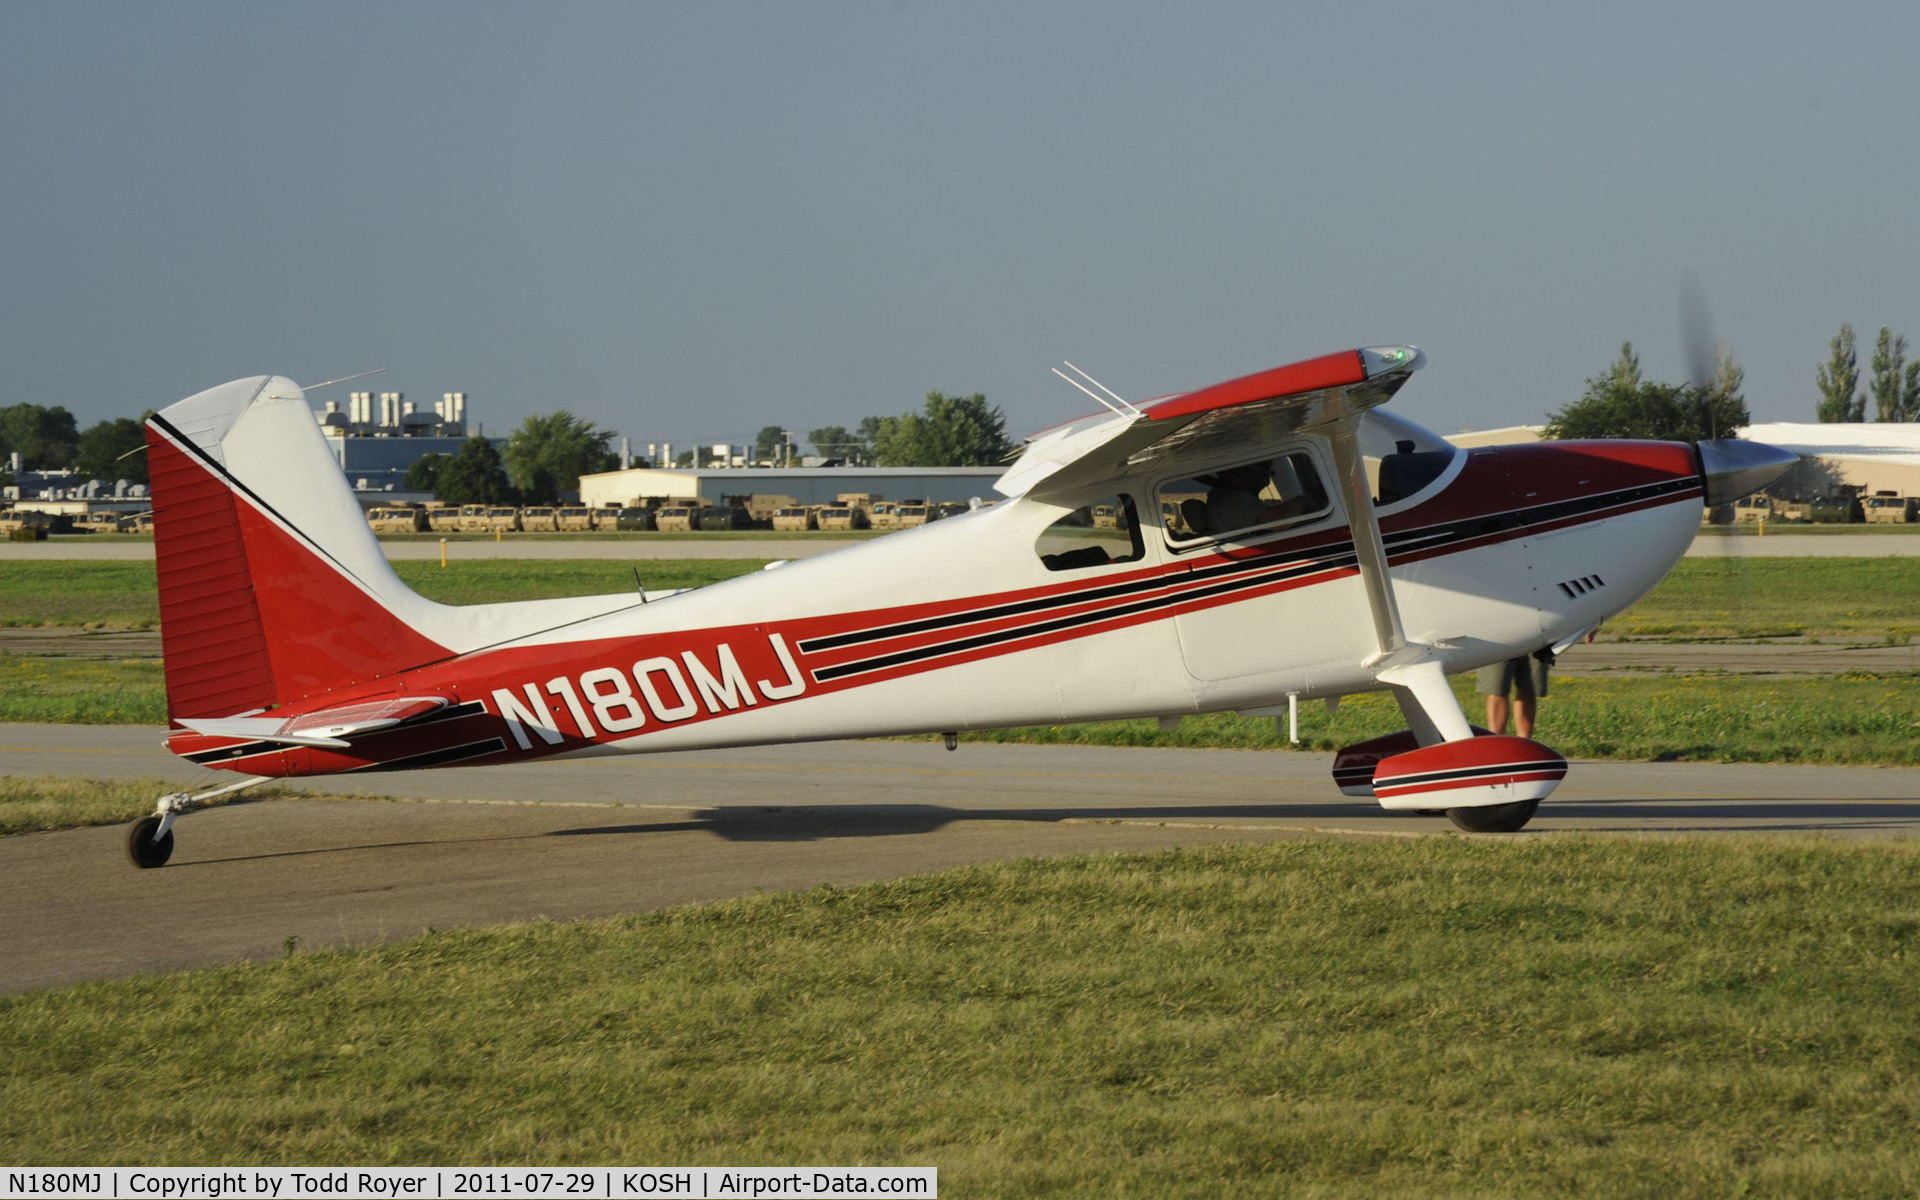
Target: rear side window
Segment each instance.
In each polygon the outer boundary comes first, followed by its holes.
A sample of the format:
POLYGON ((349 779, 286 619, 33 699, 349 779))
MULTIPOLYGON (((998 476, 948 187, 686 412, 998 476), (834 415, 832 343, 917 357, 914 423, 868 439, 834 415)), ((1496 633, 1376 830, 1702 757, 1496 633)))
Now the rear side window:
POLYGON ((1177 541, 1224 537, 1250 531, 1281 527, 1316 518, 1332 508, 1312 457, 1302 450, 1288 454, 1164 483, 1159 490, 1161 515, 1169 535, 1177 541))
POLYGON ((1110 496, 1076 509, 1057 520, 1043 531, 1036 544, 1036 551, 1047 570, 1064 571, 1140 560, 1145 554, 1133 500, 1126 496, 1110 496))

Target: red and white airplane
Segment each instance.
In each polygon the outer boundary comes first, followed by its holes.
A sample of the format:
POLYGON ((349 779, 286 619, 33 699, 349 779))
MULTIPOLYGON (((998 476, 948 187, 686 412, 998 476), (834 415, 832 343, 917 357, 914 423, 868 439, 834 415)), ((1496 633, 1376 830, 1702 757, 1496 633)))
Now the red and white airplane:
POLYGON ((1537 741, 1476 731, 1460 710, 1446 676, 1571 641, 1649 591, 1683 555, 1707 504, 1750 492, 1792 465, 1792 454, 1752 443, 1565 442, 1464 450, 1381 408, 1426 360, 1412 346, 1353 349, 1075 421, 1035 436, 996 486, 1008 502, 698 590, 447 607, 412 593, 390 569, 295 383, 281 376, 240 379, 168 406, 147 427, 172 752, 246 778, 204 793, 168 795, 129 831, 128 854, 142 868, 169 860, 177 816, 209 798, 275 778, 974 729, 1228 711, 1278 716, 1294 702, 1390 688, 1410 728, 1341 752, 1334 783, 1391 809, 1444 810, 1464 830, 1518 830, 1566 773, 1565 759, 1537 741))

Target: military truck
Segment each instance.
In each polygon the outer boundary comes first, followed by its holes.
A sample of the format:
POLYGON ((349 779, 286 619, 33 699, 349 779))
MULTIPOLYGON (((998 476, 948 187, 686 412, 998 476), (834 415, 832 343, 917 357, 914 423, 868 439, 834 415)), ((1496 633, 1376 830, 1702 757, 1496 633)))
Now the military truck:
POLYGON ((865 529, 870 526, 865 510, 858 506, 839 505, 819 508, 816 514, 817 529, 828 531, 841 531, 865 529))
POLYGON ((530 506, 519 511, 519 527, 524 531, 547 532, 557 531, 556 508, 549 506, 530 506))
POLYGON ((724 504, 699 508, 695 526, 703 531, 724 531, 751 528, 751 522, 747 508, 724 504))
POLYGON ((25 542, 47 540, 53 519, 43 512, 10 508, 0 511, 0 532, 10 541, 25 542))
POLYGON ((1863 505, 1865 522, 1876 524, 1897 524, 1912 523, 1915 519, 1916 499, 1900 496, 1896 491, 1877 491, 1871 496, 1866 498, 1863 505))
POLYGON ((429 527, 426 510, 412 505, 398 505, 376 507, 368 510, 367 516, 370 527, 377 533, 407 533, 424 531, 429 527))
POLYGON ((801 531, 814 530, 818 528, 817 510, 813 507, 792 506, 776 509, 772 516, 772 528, 777 531, 801 531))
POLYGON ((780 510, 800 507, 799 502, 796 498, 784 495, 754 493, 745 498, 745 506, 749 518, 756 527, 768 528, 780 510))
POLYGON ((74 532, 103 533, 121 532, 130 522, 130 518, 116 512, 100 510, 95 510, 77 516, 73 522, 74 532))
POLYGON ((932 515, 930 506, 923 501, 912 500, 894 506, 894 527, 902 529, 922 526, 936 518, 932 515))

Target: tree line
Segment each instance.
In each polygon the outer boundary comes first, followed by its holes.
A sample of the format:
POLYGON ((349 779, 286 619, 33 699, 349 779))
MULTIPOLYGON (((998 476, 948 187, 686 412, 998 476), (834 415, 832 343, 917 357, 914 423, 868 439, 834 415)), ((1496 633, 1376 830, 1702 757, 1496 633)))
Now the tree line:
POLYGON ((456 454, 428 453, 411 465, 404 481, 408 490, 427 492, 451 504, 553 504, 563 491, 577 490, 580 476, 608 470, 618 466, 618 455, 610 448, 614 434, 563 410, 527 416, 498 449, 484 436, 471 436, 456 454))
POLYGON ((866 416, 853 430, 835 424, 808 432, 808 440, 824 458, 841 460, 849 465, 896 467, 983 466, 1003 464, 1011 455, 1015 446, 1006 433, 1004 412, 989 404, 982 393, 956 397, 930 390, 920 411, 891 416, 866 416))
MULTIPOLYGON (((1881 326, 1870 365, 1869 390, 1875 402, 1876 422, 1920 422, 1920 360, 1906 361, 1908 339, 1881 326)), ((1821 423, 1866 422, 1866 393, 1859 391, 1860 376, 1855 334, 1851 324, 1843 324, 1830 344, 1830 358, 1816 369, 1816 381, 1820 394, 1815 413, 1821 423)))
POLYGON ((111 482, 122 478, 139 485, 148 482, 145 454, 128 454, 144 445, 144 422, 151 410, 137 419, 119 418, 100 421, 81 431, 72 413, 63 407, 21 403, 0 407, 0 474, 8 474, 12 453, 20 453, 24 470, 44 471, 70 469, 82 478, 111 482))
MULTIPOLYGON (((619 462, 612 445, 615 434, 564 410, 526 417, 499 448, 485 437, 472 437, 454 454, 429 453, 414 463, 405 477, 406 487, 451 503, 556 503, 561 492, 578 489, 579 476, 613 469, 619 462)), ((889 466, 950 466, 993 465, 1007 460, 1015 449, 1005 430, 1004 414, 981 394, 950 396, 933 390, 919 411, 864 418, 854 430, 832 425, 811 431, 807 439, 822 456, 852 465, 889 466)), ((81 478, 147 483, 145 454, 128 454, 144 445, 144 419, 118 418, 99 422, 82 432, 68 409, 23 403, 0 408, 0 473, 14 450, 21 452, 25 470, 71 469, 81 478)), ((756 438, 755 459, 777 462, 787 451, 787 432, 778 426, 766 426, 756 438)), ((678 455, 681 465, 699 465, 697 450, 678 455)))
POLYGON ((1645 379, 1631 342, 1625 342, 1617 359, 1601 375, 1587 379, 1582 398, 1549 415, 1541 437, 1548 439, 1624 438, 1694 442, 1735 435, 1752 421, 1741 391, 1745 372, 1724 348, 1717 353, 1712 377, 1703 385, 1666 383, 1645 379))
MULTIPOLYGON (((557 502, 560 492, 578 490, 579 476, 614 469, 619 456, 610 449, 614 434, 563 410, 526 418, 498 450, 487 438, 472 438, 454 455, 430 454, 417 461, 405 477, 408 490, 429 492, 446 503, 541 504, 557 502)), ((1005 415, 981 394, 950 396, 930 391, 920 412, 866 418, 853 430, 833 425, 811 431, 806 438, 823 457, 850 465, 914 467, 992 465, 1007 461, 1014 448, 1005 428, 1005 415)), ((755 460, 778 462, 787 450, 787 432, 780 426, 765 426, 755 438, 755 460)), ((677 454, 675 463, 648 466, 702 466, 698 449, 677 454)))
MULTIPOLYGON (((1713 379, 1704 387, 1662 383, 1642 378, 1639 359, 1628 342, 1608 371, 1589 379, 1580 399, 1548 415, 1544 438, 1641 438, 1690 441, 1732 436, 1752 422, 1740 391, 1744 373, 1724 348, 1717 355, 1713 379)), ((1823 423, 1866 422, 1868 396, 1873 398, 1877 422, 1920 422, 1920 359, 1907 360, 1908 338, 1881 326, 1870 362, 1866 390, 1862 390, 1855 331, 1845 323, 1830 343, 1830 357, 1816 368, 1815 380, 1819 393, 1814 415, 1823 423)))

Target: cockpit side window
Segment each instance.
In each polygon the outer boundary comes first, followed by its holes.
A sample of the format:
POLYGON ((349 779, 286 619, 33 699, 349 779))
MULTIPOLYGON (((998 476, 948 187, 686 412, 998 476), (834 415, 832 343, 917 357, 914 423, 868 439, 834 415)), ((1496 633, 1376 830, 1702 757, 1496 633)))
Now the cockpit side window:
POLYGON ((1176 542, 1220 537, 1301 523, 1327 513, 1332 506, 1311 455, 1302 450, 1162 484, 1159 490, 1161 514, 1168 533, 1176 542))
POLYGON ((1383 456, 1378 465, 1375 502, 1382 505, 1391 504, 1417 493, 1438 478, 1452 460, 1455 452, 1448 450, 1417 451, 1413 440, 1398 440, 1394 453, 1383 456))
POLYGON ((1127 495, 1115 495, 1081 506, 1048 526, 1036 542, 1036 552, 1049 571, 1071 570, 1140 560, 1144 555, 1144 545, 1133 500, 1127 495))
POLYGON ((1376 504, 1383 507, 1399 504, 1423 493, 1445 474, 1462 452, 1446 440, 1400 415, 1376 408, 1366 413, 1357 431, 1357 441, 1376 504))

